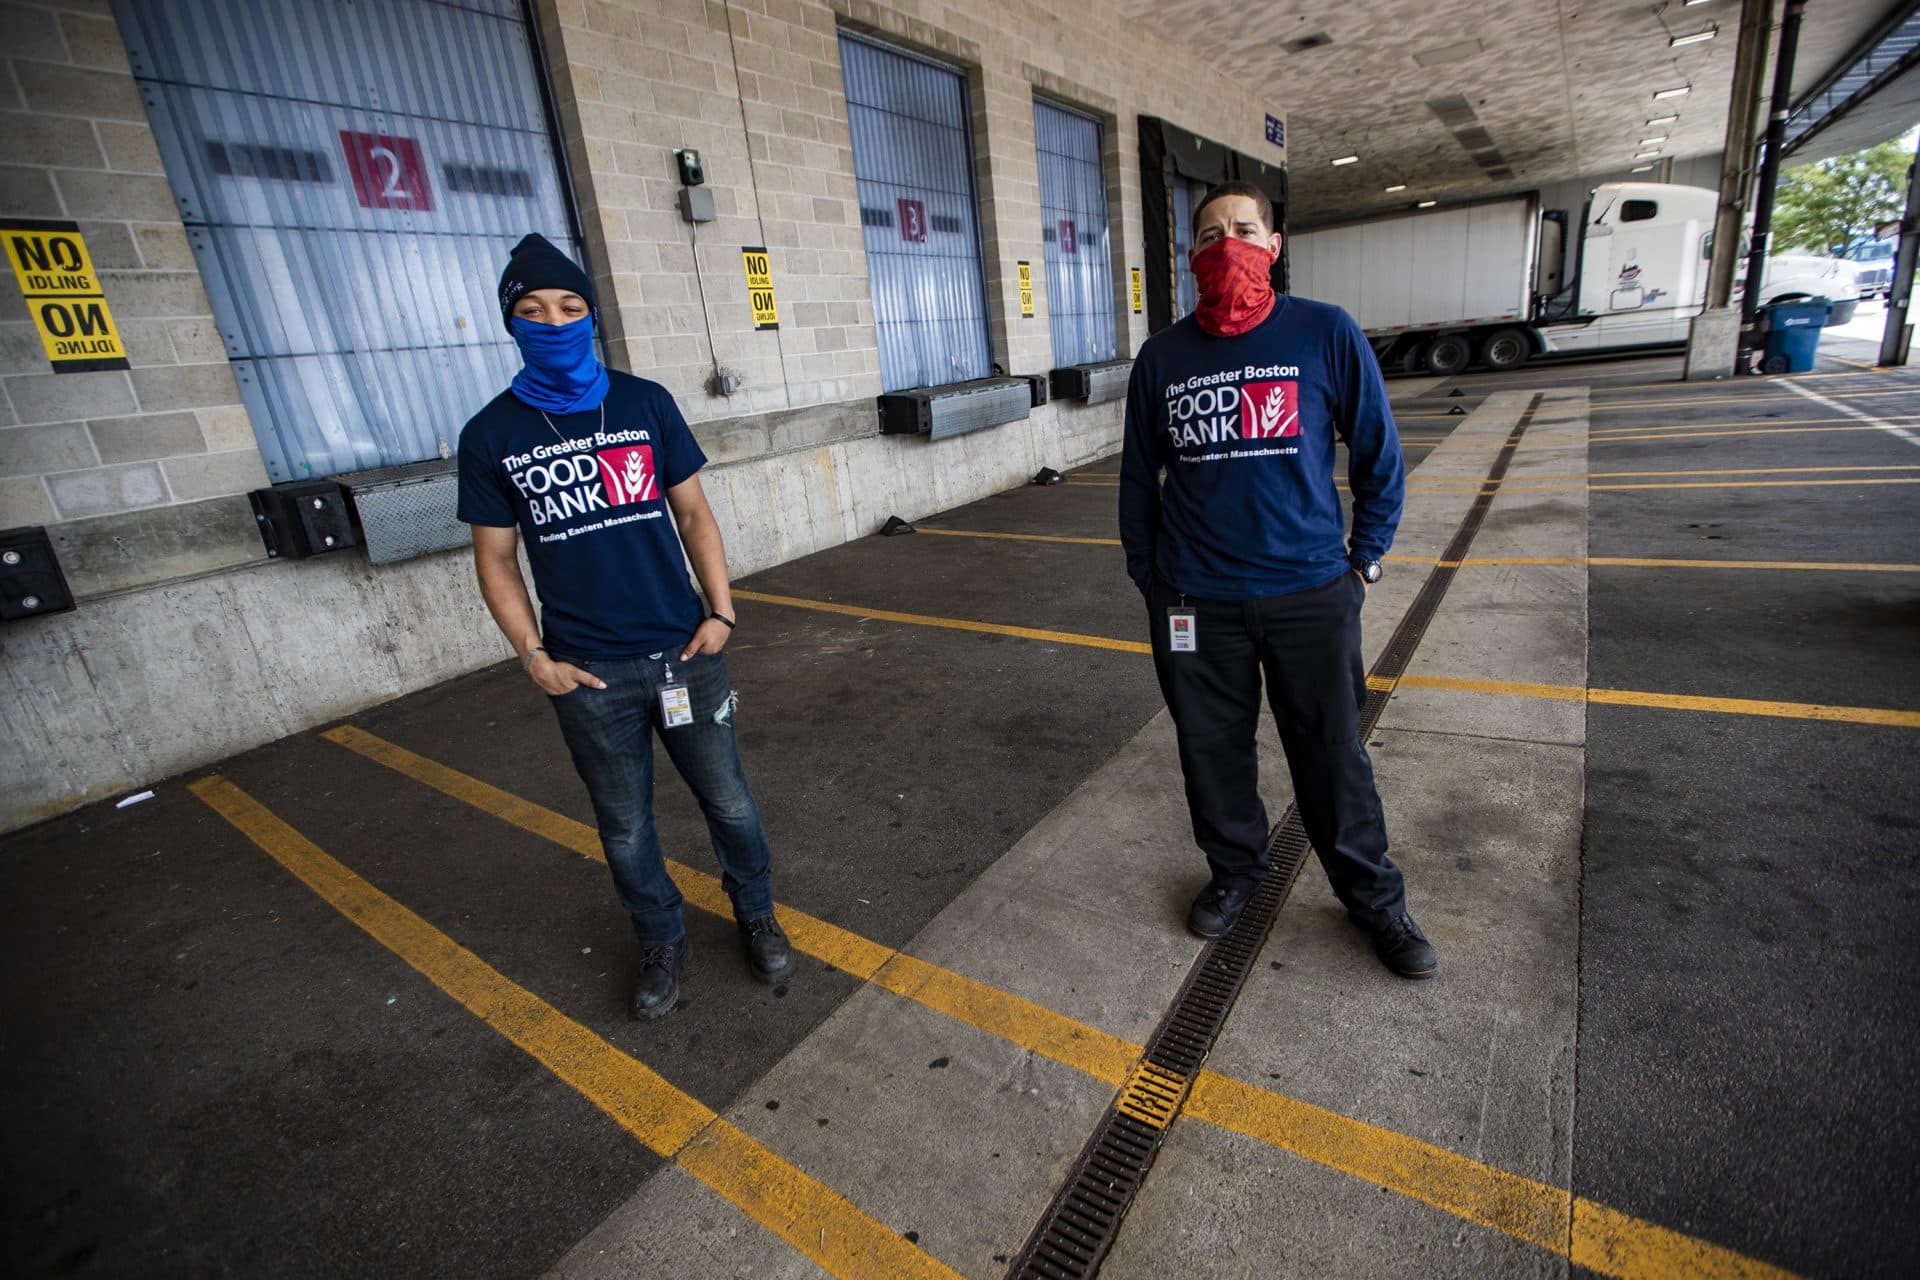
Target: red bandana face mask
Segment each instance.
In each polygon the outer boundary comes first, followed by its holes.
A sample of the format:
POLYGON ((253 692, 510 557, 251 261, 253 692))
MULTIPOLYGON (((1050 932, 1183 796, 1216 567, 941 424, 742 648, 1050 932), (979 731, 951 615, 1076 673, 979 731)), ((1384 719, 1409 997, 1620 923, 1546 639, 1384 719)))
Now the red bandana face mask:
POLYGON ((1270 274, 1273 257, 1264 245, 1225 236, 1194 255, 1191 262, 1200 297, 1194 318, 1204 331, 1216 337, 1238 336, 1252 329, 1267 318, 1275 303, 1270 274))

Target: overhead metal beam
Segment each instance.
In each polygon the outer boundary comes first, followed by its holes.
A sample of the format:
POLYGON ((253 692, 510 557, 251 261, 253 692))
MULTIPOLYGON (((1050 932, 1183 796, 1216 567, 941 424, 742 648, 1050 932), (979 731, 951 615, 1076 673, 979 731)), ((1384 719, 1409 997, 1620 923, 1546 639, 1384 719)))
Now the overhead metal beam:
POLYGON ((1833 124, 1846 118, 1856 105, 1869 100, 1920 63, 1920 0, 1909 0, 1880 23, 1824 76, 1817 86, 1803 94, 1791 107, 1782 155, 1790 156, 1816 139, 1833 124))
POLYGON ((1743 330, 1749 332, 1758 312, 1762 282, 1770 249, 1771 225, 1786 126, 1788 122, 1792 77, 1805 0, 1787 0, 1779 35, 1764 155, 1754 193, 1755 214, 1743 296, 1743 330))

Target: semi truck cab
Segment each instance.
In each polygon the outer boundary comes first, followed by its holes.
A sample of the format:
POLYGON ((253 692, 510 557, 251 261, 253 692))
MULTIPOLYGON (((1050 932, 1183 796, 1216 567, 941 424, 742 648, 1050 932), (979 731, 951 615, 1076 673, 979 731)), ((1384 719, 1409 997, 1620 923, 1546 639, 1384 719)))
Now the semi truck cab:
POLYGON ((1544 351, 1571 352, 1686 342, 1690 322, 1703 306, 1718 195, 1705 189, 1654 183, 1612 183, 1596 188, 1588 204, 1576 268, 1577 311, 1563 324, 1547 324, 1540 330, 1544 351))

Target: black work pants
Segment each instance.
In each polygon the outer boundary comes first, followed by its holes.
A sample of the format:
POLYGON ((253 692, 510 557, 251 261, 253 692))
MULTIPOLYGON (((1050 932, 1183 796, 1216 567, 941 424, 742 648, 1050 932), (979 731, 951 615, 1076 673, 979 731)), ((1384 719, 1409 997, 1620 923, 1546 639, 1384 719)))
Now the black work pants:
POLYGON ((1389 857, 1384 819, 1369 759, 1357 730, 1366 691, 1361 652, 1360 611, 1366 588, 1355 573, 1347 572, 1323 586, 1275 597, 1229 603, 1182 597, 1156 580, 1148 594, 1153 656, 1160 685, 1174 722, 1194 838, 1208 859, 1215 886, 1256 885, 1267 873, 1268 816, 1258 791, 1257 726, 1262 678, 1287 760, 1303 825, 1337 896, 1360 923, 1369 926, 1405 908, 1403 874, 1389 857), (1171 652, 1167 610, 1174 605, 1194 610, 1197 647, 1193 652, 1171 652))

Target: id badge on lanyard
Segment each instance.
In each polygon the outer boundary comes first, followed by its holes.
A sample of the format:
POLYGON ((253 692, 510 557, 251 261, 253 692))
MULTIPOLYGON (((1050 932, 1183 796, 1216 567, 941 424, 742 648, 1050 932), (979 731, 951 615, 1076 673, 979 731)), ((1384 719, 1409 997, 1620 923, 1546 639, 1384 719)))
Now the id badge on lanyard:
POLYGON ((1167 609, 1169 650, 1176 653, 1197 651, 1197 617, 1194 609, 1179 607, 1171 607, 1167 609))
POLYGON ((664 666, 664 682, 659 691, 663 725, 667 728, 681 727, 693 723, 689 688, 683 681, 675 681, 670 662, 664 666))

